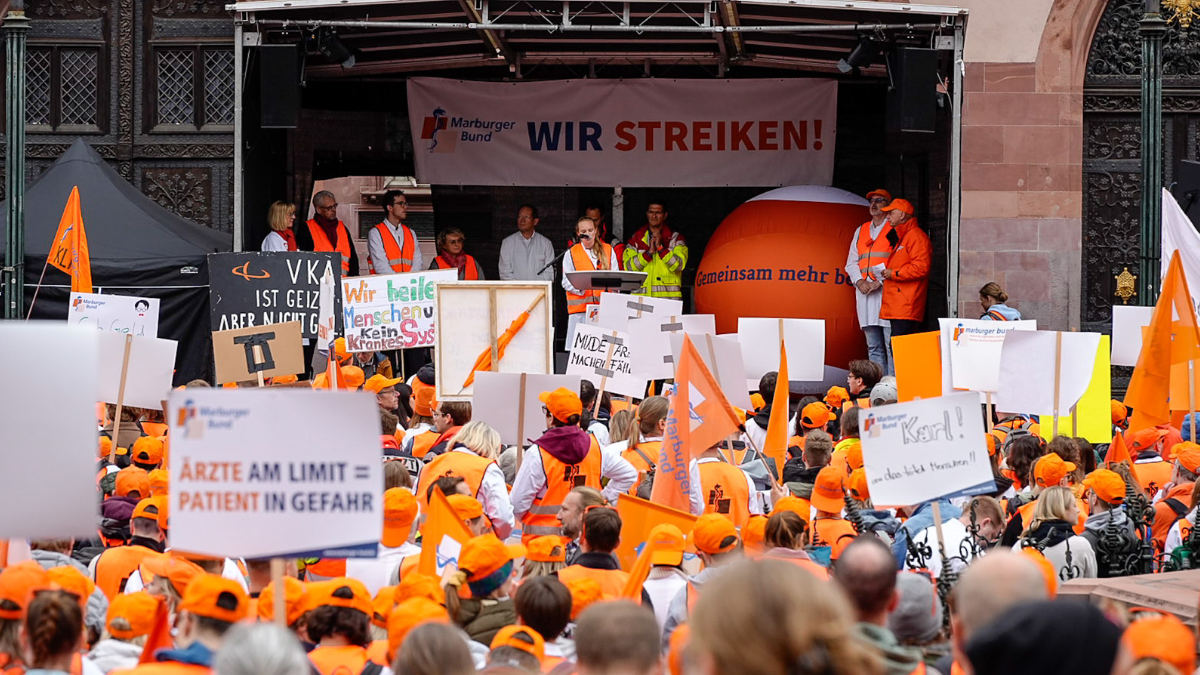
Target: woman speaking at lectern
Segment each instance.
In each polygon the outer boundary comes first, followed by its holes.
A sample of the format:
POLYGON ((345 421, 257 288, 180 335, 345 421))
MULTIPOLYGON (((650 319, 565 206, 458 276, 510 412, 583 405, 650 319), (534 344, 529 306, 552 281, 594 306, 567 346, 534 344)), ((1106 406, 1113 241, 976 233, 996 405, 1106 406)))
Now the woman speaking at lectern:
POLYGON ((567 255, 563 256, 563 270, 562 285, 567 295, 568 326, 566 348, 570 351, 577 325, 584 319, 588 306, 599 302, 600 291, 581 291, 572 285, 566 275, 571 272, 599 270, 604 271, 620 270, 613 247, 599 239, 597 225, 593 219, 585 216, 580 218, 577 222, 575 233, 579 242, 570 248, 567 255))

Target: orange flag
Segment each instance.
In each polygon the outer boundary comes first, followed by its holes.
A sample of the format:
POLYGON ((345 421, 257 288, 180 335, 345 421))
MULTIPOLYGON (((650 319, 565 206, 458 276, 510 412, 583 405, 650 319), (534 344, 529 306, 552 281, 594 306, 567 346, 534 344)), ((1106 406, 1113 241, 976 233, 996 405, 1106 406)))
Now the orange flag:
POLYGON ((1200 330, 1179 255, 1177 250, 1172 256, 1159 298, 1154 309, 1139 358, 1128 387, 1124 403, 1135 410, 1128 429, 1132 432, 1170 422, 1171 368, 1173 364, 1187 362, 1193 353, 1200 349, 1200 330))
POLYGON ((76 185, 71 193, 58 226, 48 258, 48 263, 71 276, 72 280, 71 291, 76 292, 93 293, 90 263, 90 255, 82 217, 79 191, 76 185))
POLYGON ((685 506, 685 510, 674 509, 629 495, 622 495, 617 504, 617 510, 621 518, 622 526, 619 544, 615 552, 623 570, 631 570, 637 557, 637 546, 647 540, 653 528, 660 524, 668 523, 677 526, 685 536, 690 533, 697 518, 685 506))
POLYGON ((786 460, 786 452, 788 445, 789 395, 789 383, 785 342, 780 340, 780 363, 768 426, 764 444, 763 453, 774 460, 776 472, 776 478, 782 476, 783 465, 786 460))
POLYGON ((1107 465, 1119 463, 1123 461, 1127 462, 1132 468, 1133 461, 1123 438, 1123 434, 1119 433, 1114 434, 1103 462, 1107 465))
POLYGON ((440 577, 438 570, 440 559, 444 557, 457 561, 457 550, 472 536, 465 524, 456 514, 443 493, 439 490, 433 490, 429 503, 426 520, 422 527, 422 547, 418 568, 419 572, 434 577, 440 577), (458 544, 456 546, 443 544, 447 536, 458 544))
POLYGON ((154 618, 154 622, 148 635, 138 662, 139 664, 156 663, 155 654, 159 649, 169 649, 173 647, 169 610, 165 599, 159 598, 157 604, 154 618))

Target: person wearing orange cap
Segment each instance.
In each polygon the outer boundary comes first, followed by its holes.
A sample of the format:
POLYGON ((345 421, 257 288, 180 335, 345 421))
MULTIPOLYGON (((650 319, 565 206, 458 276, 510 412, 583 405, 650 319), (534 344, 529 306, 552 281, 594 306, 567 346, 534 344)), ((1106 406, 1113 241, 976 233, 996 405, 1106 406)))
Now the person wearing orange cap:
POLYGON ((161 554, 165 549, 165 536, 159 524, 160 503, 152 497, 138 501, 130 520, 130 536, 129 545, 110 548, 94 558, 90 565, 91 574, 100 589, 110 601, 125 590, 125 586, 130 578, 148 556, 161 554))
POLYGON ((106 617, 106 626, 109 637, 96 643, 88 655, 92 662, 104 673, 131 668, 137 665, 143 650, 142 639, 152 630, 159 600, 144 592, 118 595, 109 605, 106 617))
POLYGON ((685 586, 674 596, 668 607, 666 620, 663 626, 662 649, 668 649, 671 635, 679 625, 687 622, 690 611, 705 583, 721 574, 728 568, 744 558, 740 538, 736 529, 729 520, 717 514, 704 514, 697 519, 689 536, 704 566, 700 572, 690 578, 685 586))
POLYGON ((699 475, 702 497, 704 501, 704 513, 718 513, 728 518, 738 527, 743 526, 751 514, 763 514, 762 502, 758 495, 753 479, 746 471, 735 465, 725 461, 718 450, 718 446, 714 445, 694 458, 689 469, 690 473, 699 475))
POLYGON ((1035 508, 1030 522, 1023 532, 1021 539, 1013 548, 1017 550, 1024 548, 1039 548, 1056 570, 1063 570, 1068 566, 1067 555, 1069 549, 1071 558, 1068 578, 1096 578, 1098 574, 1096 555, 1089 541, 1082 536, 1074 535, 1074 524, 1080 515, 1074 495, 1069 488, 1057 486, 1045 489, 1035 503, 1035 508))
POLYGON ((620 598, 630 575, 621 570, 613 553, 619 544, 622 525, 622 520, 614 508, 600 507, 588 511, 584 515, 581 541, 582 551, 575 564, 566 567, 558 572, 559 579, 566 582, 579 577, 589 577, 594 579, 600 584, 605 601, 620 598))
POLYGON ((374 612, 370 595, 365 587, 356 580, 343 577, 309 584, 305 592, 305 603, 309 610, 306 625, 310 640, 317 645, 309 654, 310 661, 321 675, 338 675, 362 673, 369 660, 367 648, 371 641, 371 618, 374 612))
MULTIPOLYGON (((1061 485, 1064 481, 1076 468, 1075 464, 1064 460, 1056 454, 1050 453, 1041 457, 1035 461, 1032 471, 1033 481, 1029 495, 1032 501, 1027 502, 1020 506, 1007 524, 1000 542, 1002 546, 1012 546, 1030 523, 1040 495, 1049 488, 1061 485)), ((1077 519, 1082 516, 1081 509, 1077 506, 1074 510, 1077 519)))
POLYGON ((609 483, 603 487, 603 495, 611 502, 630 489, 638 478, 638 471, 617 452, 603 452, 597 443, 579 426, 582 415, 582 402, 577 392, 561 387, 553 391, 543 392, 539 395, 547 421, 547 431, 525 452, 523 462, 515 478, 511 495, 514 517, 522 522, 523 540, 545 535, 561 535, 562 531, 557 517, 566 496, 574 487, 584 486, 601 489, 601 478, 609 478, 609 483))
POLYGON ((892 202, 892 196, 886 189, 876 189, 866 195, 869 205, 871 220, 863 223, 857 230, 850 244, 844 270, 857 291, 855 297, 858 322, 864 333, 867 342, 869 358, 885 370, 889 369, 891 362, 890 337, 890 323, 885 319, 881 319, 883 279, 881 274, 899 239, 898 235, 883 208, 892 202))
POLYGON ((488 668, 513 667, 524 671, 530 675, 540 675, 545 654, 545 642, 543 637, 536 631, 526 626, 518 625, 511 625, 501 628, 491 642, 487 663, 488 668))
POLYGON ((415 627, 428 623, 436 623, 449 624, 450 620, 445 607, 425 597, 412 597, 398 603, 388 617, 388 661, 393 664, 405 638, 415 627))
MULTIPOLYGON (((51 588, 50 575, 35 561, 26 561, 9 566, 0 572, 0 635, 12 636, 0 642, 0 668, 23 672, 27 657, 22 646, 17 638, 23 619, 36 591, 51 588)), ((77 636, 82 630, 82 617, 76 631, 77 636)))
POLYGON ((436 430, 434 417, 437 406, 435 394, 435 372, 431 365, 420 368, 409 380, 409 385, 412 389, 410 404, 413 412, 400 443, 404 455, 423 459, 440 435, 436 430))
MULTIPOLYGON (((293 632, 299 634, 300 620, 309 609, 306 603, 306 584, 292 576, 286 574, 283 578, 285 623, 293 632)), ((275 582, 273 581, 265 586, 259 594, 255 608, 255 615, 260 622, 273 622, 275 618, 275 597, 276 589, 275 582)))
MULTIPOLYGON (((980 554, 984 554, 1000 535, 1005 525, 1003 510, 995 498, 987 496, 976 496, 964 505, 960 516, 942 523, 941 533, 944 538, 943 542, 951 572, 959 574, 980 554)), ((913 536, 914 546, 919 549, 927 547, 932 554, 930 558, 924 561, 925 567, 936 580, 942 573, 942 559, 937 546, 938 539, 935 527, 931 525, 913 536)), ((903 569, 910 570, 916 569, 913 561, 906 558, 903 569)))
POLYGON ((488 520, 499 538, 507 538, 514 526, 513 510, 503 472, 496 461, 501 451, 500 433, 482 421, 474 420, 462 427, 449 444, 450 450, 434 457, 422 471, 417 486, 417 494, 425 501, 430 484, 438 478, 448 476, 462 477, 468 486, 470 494, 481 503, 488 520))
POLYGON ((528 580, 517 589, 514 603, 519 623, 536 631, 543 639, 545 646, 543 667, 547 672, 566 659, 574 655, 574 641, 563 635, 571 621, 572 599, 571 593, 567 586, 554 576, 545 576, 528 580))
POLYGON ((391 378, 382 374, 377 373, 370 376, 363 384, 363 389, 375 394, 377 403, 380 409, 394 414, 400 406, 400 400, 396 385, 403 382, 402 378, 391 378))
MULTIPOLYGON (((888 213, 888 218, 898 238, 898 242, 893 249, 879 275, 883 280, 883 286, 880 318, 890 321, 892 338, 917 332, 921 327, 925 312, 929 273, 931 268, 931 247, 929 238, 921 229, 915 217, 915 209, 908 200, 896 199, 881 209, 888 213)), ((894 375, 894 364, 890 364, 889 373, 894 375)))
POLYGON ((1170 483, 1174 468, 1171 462, 1166 461, 1166 451, 1164 439, 1167 434, 1166 430, 1158 427, 1153 427, 1126 434, 1125 438, 1129 452, 1134 460, 1132 471, 1149 498, 1153 498, 1158 491, 1170 483))
POLYGON ((130 451, 130 455, 133 466, 150 472, 158 468, 162 462, 164 450, 164 444, 160 439, 149 436, 145 436, 136 441, 130 451))
POLYGON ((149 481, 151 496, 155 496, 166 495, 169 489, 169 472, 165 469, 160 468, 149 472, 149 481))
POLYGON ((225 635, 233 625, 245 618, 249 607, 249 598, 237 582, 210 574, 200 574, 189 583, 178 606, 175 624, 175 649, 160 649, 155 655, 156 662, 144 663, 129 671, 124 675, 203 675, 210 672, 215 654, 220 650, 225 635))
POLYGON ((844 387, 834 385, 829 388, 823 400, 830 411, 836 418, 842 410, 844 404, 851 399, 848 390, 844 387))
MULTIPOLYGON (((794 435, 788 439, 788 454, 792 461, 799 458, 804 447, 809 434, 816 432, 825 432, 828 424, 834 417, 825 404, 810 397, 806 397, 807 403, 801 401, 801 408, 795 416, 794 429, 794 435)), ((832 450, 832 439, 830 439, 830 453, 832 450)), ((784 478, 784 482, 788 482, 788 478, 784 478)))
POLYGON ((418 514, 417 500, 411 492, 404 488, 392 488, 385 491, 383 497, 383 529, 376 559, 346 559, 346 576, 362 582, 369 593, 373 595, 389 584, 404 558, 421 553, 421 546, 413 543, 413 526, 418 514))
POLYGON ((685 588, 689 578, 682 568, 684 553, 686 549, 686 540, 681 530, 673 524, 664 523, 655 526, 650 532, 646 540, 657 542, 657 548, 651 557, 651 568, 642 587, 644 596, 648 597, 661 632, 666 622, 671 602, 677 594, 685 588))
POLYGON ((558 572, 566 566, 566 552, 562 537, 558 536, 547 535, 533 538, 527 544, 527 552, 522 570, 522 581, 544 576, 557 576, 558 572))
POLYGON ((511 592, 514 580, 514 560, 525 555, 526 549, 522 544, 507 545, 491 533, 474 537, 462 545, 458 560, 458 570, 449 578, 446 596, 446 608, 452 620, 463 629, 472 640, 488 645, 502 627, 516 622, 516 615, 511 592), (457 591, 465 584, 470 588, 471 598, 463 600, 457 591))
POLYGON ((1114 399, 1110 401, 1111 417, 1112 426, 1115 433, 1122 433, 1128 429, 1129 423, 1129 408, 1122 402, 1114 399))
POLYGON ((750 516, 746 524, 741 528, 740 533, 743 543, 745 557, 756 559, 761 557, 765 552, 765 528, 768 518, 764 515, 750 516))
POLYGON ((1122 640, 1132 653, 1135 660, 1135 666, 1141 666, 1143 662, 1152 660, 1182 675, 1189 675, 1196 670, 1195 632, 1172 614, 1150 610, 1143 610, 1137 612, 1123 634, 1122 640))
MULTIPOLYGON (((1135 525, 1127 516, 1124 506, 1126 495, 1126 484, 1120 474, 1106 469, 1097 469, 1085 477, 1083 484, 1089 490, 1088 497, 1089 513, 1081 536, 1089 542, 1096 555, 1099 578, 1106 578, 1110 576, 1125 576, 1127 559, 1140 548, 1140 537, 1135 525), (1121 545, 1114 546, 1110 539, 1103 548, 1099 544, 1114 527, 1123 534, 1121 545)), ((1165 544, 1166 531, 1163 536, 1165 544)))
POLYGON ((840 432, 840 439, 834 446, 830 464, 842 468, 848 475, 854 470, 862 467, 862 460, 861 441, 859 435, 859 410, 856 406, 842 412, 839 422, 840 432))
POLYGON ((1200 446, 1192 442, 1183 442, 1175 446, 1173 450, 1175 461, 1171 482, 1164 486, 1154 506, 1154 520, 1152 530, 1155 543, 1159 550, 1163 549, 1167 535, 1172 525, 1187 514, 1197 476, 1200 472, 1200 446))
POLYGON ((831 560, 836 562, 844 549, 857 534, 851 523, 843 518, 841 513, 845 507, 845 484, 846 476, 838 467, 826 466, 818 474, 812 490, 810 501, 816 513, 812 521, 812 541, 814 546, 829 546, 831 550, 831 560))

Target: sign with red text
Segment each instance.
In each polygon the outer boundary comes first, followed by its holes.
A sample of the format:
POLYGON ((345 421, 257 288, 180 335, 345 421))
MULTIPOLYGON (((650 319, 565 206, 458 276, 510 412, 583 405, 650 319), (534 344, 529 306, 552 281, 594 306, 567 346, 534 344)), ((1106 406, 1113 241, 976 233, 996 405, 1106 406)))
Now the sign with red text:
POLYGON ((402 274, 377 275, 341 279, 344 331, 348 352, 369 352, 434 346, 437 313, 434 286, 437 282, 457 282, 457 271, 452 269, 402 274))
POLYGON ((409 78, 407 91, 417 175, 422 182, 459 185, 530 185, 588 187, 711 187, 726 186, 831 185, 833 172, 836 128, 837 81, 812 78, 680 80, 660 79, 588 79, 534 82, 480 82, 434 78, 409 78))
POLYGON ((370 392, 315 391, 298 389, 247 389, 191 388, 172 392, 167 404, 172 427, 170 465, 172 485, 170 502, 172 549, 189 553, 236 558, 295 557, 375 557, 382 527, 382 466, 379 460, 378 407, 370 392))

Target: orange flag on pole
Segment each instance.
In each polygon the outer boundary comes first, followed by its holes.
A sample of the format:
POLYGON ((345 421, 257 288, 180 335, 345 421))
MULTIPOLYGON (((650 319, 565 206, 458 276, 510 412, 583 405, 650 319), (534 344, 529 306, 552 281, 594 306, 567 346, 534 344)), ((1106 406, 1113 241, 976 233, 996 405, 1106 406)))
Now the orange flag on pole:
POLYGON ((638 556, 637 547, 647 540, 652 530, 657 526, 663 524, 674 524, 686 535, 691 532, 697 517, 691 514, 688 509, 680 510, 670 508, 630 495, 622 495, 617 504, 617 510, 621 518, 622 526, 619 544, 615 551, 622 569, 630 571, 638 556))
POLYGON ((785 461, 788 444, 789 396, 790 389, 787 362, 786 347, 784 342, 781 338, 780 345, 780 362, 764 446, 763 453, 774 460, 777 478, 782 476, 782 468, 785 461))
POLYGON ((443 557, 447 563, 451 559, 457 563, 457 552, 465 542, 471 538, 472 534, 455 512, 442 492, 435 488, 430 496, 426 522, 422 526, 422 548, 418 565, 418 572, 434 577, 440 577, 439 568, 444 566, 443 557), (445 541, 448 536, 457 546, 445 541))
POLYGON ((59 224, 48 258, 49 264, 70 275, 72 279, 71 292, 93 293, 90 263, 90 255, 82 217, 79 190, 76 185, 71 192, 59 224))
POLYGON ((1143 346, 1129 384, 1124 403, 1135 410, 1128 429, 1131 432, 1170 422, 1171 365, 1178 363, 1186 363, 1200 347, 1200 330, 1178 250, 1172 256, 1144 341, 1143 346))
POLYGON ((151 630, 146 639, 138 662, 139 664, 156 663, 155 654, 158 650, 169 649, 174 646, 171 631, 170 613, 166 601, 158 597, 155 613, 151 630))
POLYGON ((1133 461, 1127 447, 1122 434, 1118 433, 1114 435, 1103 462, 1107 465, 1117 464, 1125 460, 1132 468, 1133 461))

